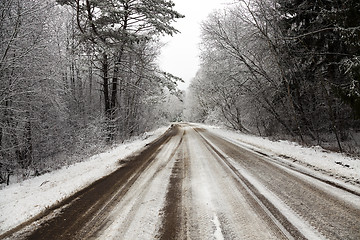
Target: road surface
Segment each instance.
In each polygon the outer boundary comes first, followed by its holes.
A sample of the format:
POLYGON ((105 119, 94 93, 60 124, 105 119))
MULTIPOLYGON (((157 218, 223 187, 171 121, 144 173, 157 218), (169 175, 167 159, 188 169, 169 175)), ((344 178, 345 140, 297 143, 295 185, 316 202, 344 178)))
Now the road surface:
POLYGON ((164 135, 141 152, 127 159, 122 159, 122 166, 112 174, 97 181, 90 186, 48 210, 40 216, 5 234, 1 237, 12 239, 199 239, 360 239, 360 193, 342 188, 330 182, 302 172, 261 153, 245 148, 239 144, 222 138, 206 130, 190 124, 178 124, 171 127, 164 135))

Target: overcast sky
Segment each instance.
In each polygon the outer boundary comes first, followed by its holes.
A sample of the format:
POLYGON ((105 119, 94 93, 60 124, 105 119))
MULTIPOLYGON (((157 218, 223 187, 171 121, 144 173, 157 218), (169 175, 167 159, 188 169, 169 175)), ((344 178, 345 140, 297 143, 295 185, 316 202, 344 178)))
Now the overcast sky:
POLYGON ((167 44, 162 49, 159 60, 160 68, 165 71, 182 78, 186 83, 179 86, 181 89, 185 89, 189 85, 190 81, 195 75, 199 67, 199 61, 198 57, 199 53, 200 33, 200 25, 202 21, 206 19, 209 14, 216 9, 224 8, 226 2, 230 2, 232 0, 172 0, 176 4, 174 9, 185 16, 185 18, 179 20, 173 25, 181 32, 171 37, 163 37, 161 41, 167 44))

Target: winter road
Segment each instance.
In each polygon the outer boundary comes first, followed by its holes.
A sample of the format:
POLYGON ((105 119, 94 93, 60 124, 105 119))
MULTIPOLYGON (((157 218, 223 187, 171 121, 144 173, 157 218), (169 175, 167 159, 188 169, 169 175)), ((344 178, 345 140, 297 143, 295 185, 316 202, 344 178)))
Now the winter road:
POLYGON ((234 239, 360 239, 360 194, 345 188, 340 188, 331 182, 302 172, 261 153, 252 151, 238 143, 229 141, 191 124, 179 124, 174 126, 160 138, 138 154, 130 158, 122 160, 122 166, 112 174, 97 181, 85 189, 46 211, 34 221, 26 223, 2 237, 11 239, 234 239))

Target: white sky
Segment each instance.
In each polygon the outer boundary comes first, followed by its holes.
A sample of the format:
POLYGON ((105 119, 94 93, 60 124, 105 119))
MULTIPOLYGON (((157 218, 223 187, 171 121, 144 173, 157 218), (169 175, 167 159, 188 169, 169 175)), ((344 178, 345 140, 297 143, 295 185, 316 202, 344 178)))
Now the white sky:
POLYGON ((201 22, 205 20, 210 13, 216 9, 221 9, 225 7, 225 3, 228 3, 232 0, 172 0, 176 4, 174 9, 185 16, 185 18, 179 20, 173 25, 181 32, 171 37, 164 37, 160 40, 167 44, 162 48, 159 63, 161 69, 183 79, 186 83, 178 85, 181 89, 185 89, 189 84, 191 80, 195 75, 199 67, 199 54, 200 32, 201 32, 200 27, 201 22))

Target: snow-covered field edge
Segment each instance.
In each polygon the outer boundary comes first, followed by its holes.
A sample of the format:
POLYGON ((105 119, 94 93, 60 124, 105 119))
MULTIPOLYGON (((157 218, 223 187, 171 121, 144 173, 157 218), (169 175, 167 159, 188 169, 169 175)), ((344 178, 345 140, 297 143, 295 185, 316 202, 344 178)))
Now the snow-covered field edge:
POLYGON ((326 150, 318 146, 310 147, 306 147, 302 146, 297 143, 283 140, 279 141, 272 141, 267 138, 250 135, 225 129, 221 127, 198 124, 197 125, 210 131, 230 141, 245 147, 256 152, 260 152, 265 154, 271 158, 286 162, 290 165, 300 169, 306 169, 306 171, 326 179, 332 178, 333 182, 345 185, 350 189, 360 192, 360 158, 350 157, 341 153, 333 152, 326 150))
POLYGON ((119 160, 123 159, 137 152, 153 141, 161 136, 170 127, 166 126, 158 129, 154 131, 145 133, 133 141, 118 145, 107 151, 93 156, 85 161, 61 168, 61 169, 8 186, 0 190, 0 235, 39 214, 46 209, 56 204, 80 190, 86 187, 95 181, 111 173, 120 167, 119 160))

